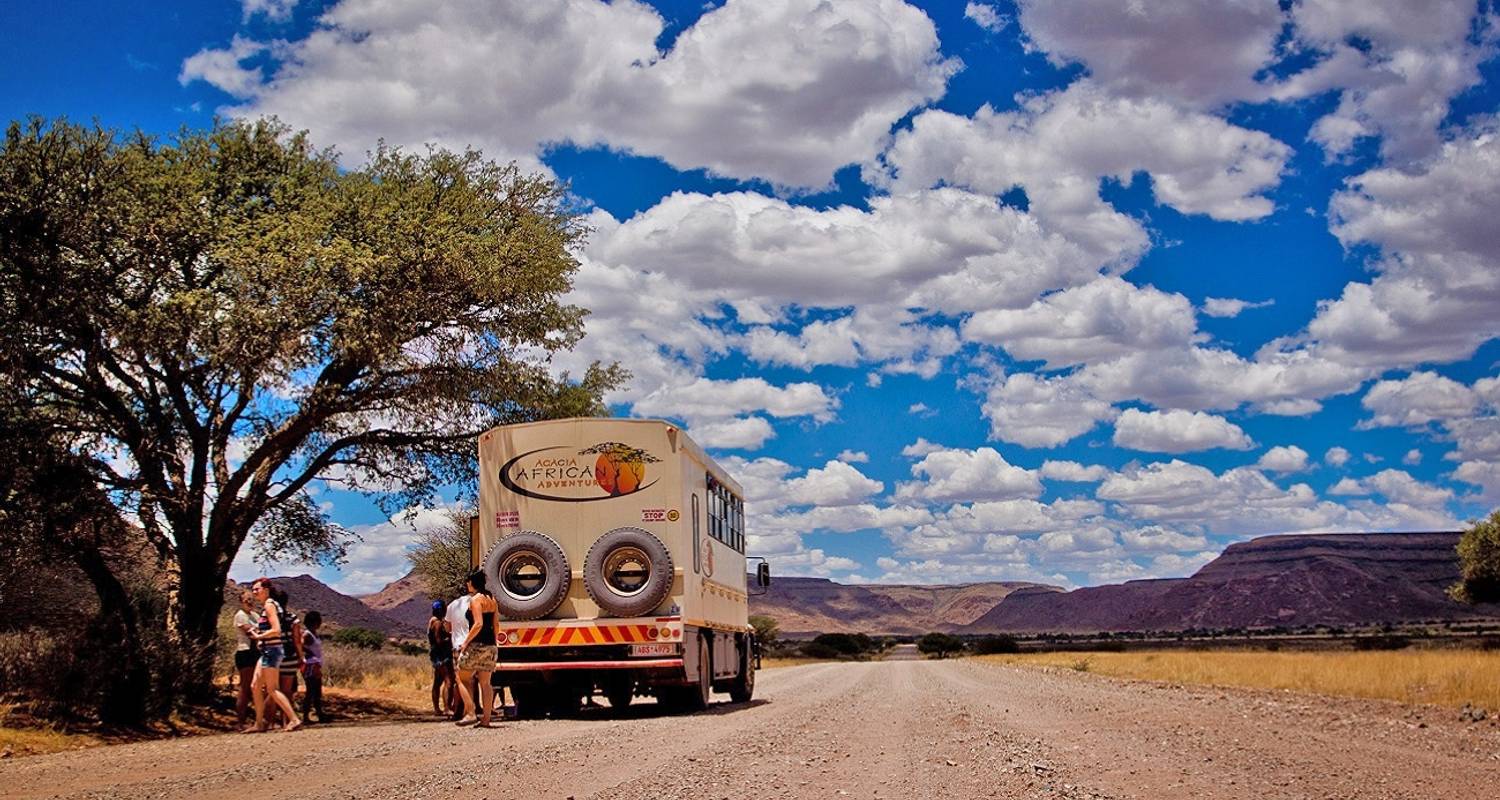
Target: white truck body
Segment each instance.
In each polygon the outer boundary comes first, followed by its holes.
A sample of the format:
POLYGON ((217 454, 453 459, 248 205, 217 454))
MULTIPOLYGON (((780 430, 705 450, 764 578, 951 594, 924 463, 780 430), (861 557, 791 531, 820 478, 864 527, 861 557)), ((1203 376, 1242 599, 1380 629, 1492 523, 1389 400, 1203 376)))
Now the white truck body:
POLYGON ((709 653, 711 683, 731 689, 748 681, 753 689, 754 637, 749 621, 742 488, 678 427, 664 421, 586 418, 528 423, 495 428, 479 437, 479 516, 471 549, 472 564, 489 570, 490 589, 502 603, 497 682, 554 710, 597 687, 615 704, 626 691, 666 696, 698 688, 707 702, 700 653, 709 653), (671 582, 654 608, 624 618, 600 604, 612 599, 597 574, 591 588, 585 566, 592 550, 607 534, 624 530, 639 540, 642 531, 659 541, 670 557, 670 568, 652 558, 644 568, 627 557, 613 568, 617 581, 633 587, 650 569, 671 582), (527 564, 516 567, 499 552, 509 536, 540 533, 561 548, 569 569, 566 592, 552 610, 533 620, 507 616, 503 593, 518 585, 523 595, 541 580, 525 583, 527 564))

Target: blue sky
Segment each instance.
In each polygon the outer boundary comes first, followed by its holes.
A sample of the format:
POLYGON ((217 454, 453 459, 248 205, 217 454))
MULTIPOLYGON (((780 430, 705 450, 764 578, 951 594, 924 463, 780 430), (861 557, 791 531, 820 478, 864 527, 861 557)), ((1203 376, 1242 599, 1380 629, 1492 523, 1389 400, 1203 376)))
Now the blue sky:
MULTIPOLYGON (((0 72, 0 100, 11 119, 39 113, 165 134, 223 117, 276 114, 356 165, 374 144, 469 146, 568 181, 593 224, 572 299, 593 310, 585 343, 556 367, 618 359, 636 378, 611 399, 618 412, 678 420, 737 473, 750 495, 750 550, 770 557, 778 572, 887 583, 1029 578, 1071 586, 1190 573, 1232 541, 1278 532, 1441 529, 1487 513, 1500 497, 1500 225, 1496 8, 1489 2, 988 2, 745 0, 711 3, 218 0, 141 10, 124 3, 5 4, 0 17, 10 67, 0 72)), ((389 520, 356 493, 326 487, 320 495, 334 517, 363 535, 345 568, 322 575, 345 591, 370 591, 404 572, 403 551, 432 511, 389 520)))

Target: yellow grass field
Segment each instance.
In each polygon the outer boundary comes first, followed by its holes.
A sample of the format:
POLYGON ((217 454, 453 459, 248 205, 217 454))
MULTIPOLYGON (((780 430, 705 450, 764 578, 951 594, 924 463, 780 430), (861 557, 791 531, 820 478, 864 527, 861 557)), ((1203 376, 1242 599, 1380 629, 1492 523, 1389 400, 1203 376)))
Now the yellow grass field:
MULTIPOLYGON (((329 692, 355 699, 378 699, 395 703, 414 712, 430 711, 431 666, 425 656, 409 656, 386 652, 371 652, 329 644, 325 646, 325 683, 329 692)), ((761 668, 768 669, 818 662, 817 659, 797 658, 766 658, 761 668)))
POLYGON ((8 753, 7 757, 55 752, 63 750, 94 746, 103 743, 99 738, 85 734, 69 733, 52 727, 38 727, 32 719, 29 724, 18 726, 10 724, 12 712, 15 706, 11 704, 0 704, 0 754, 8 753))
POLYGON ((1500 709, 1500 652, 1464 649, 1414 650, 1353 652, 1343 651, 1294 652, 1214 651, 1063 652, 977 657, 985 661, 1072 669, 1115 677, 1163 681, 1173 683, 1291 690, 1318 694, 1393 700, 1408 703, 1460 706, 1467 703, 1492 710, 1500 709))

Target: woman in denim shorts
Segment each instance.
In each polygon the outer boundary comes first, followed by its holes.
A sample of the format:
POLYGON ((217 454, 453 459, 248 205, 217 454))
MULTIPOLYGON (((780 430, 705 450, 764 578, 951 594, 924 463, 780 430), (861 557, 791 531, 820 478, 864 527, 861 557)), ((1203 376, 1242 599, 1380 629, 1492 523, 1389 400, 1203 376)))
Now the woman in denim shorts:
POLYGON ((260 578, 253 583, 251 589, 254 599, 260 606, 260 615, 254 637, 259 645, 259 661, 255 673, 253 692, 255 702, 256 724, 244 731, 248 732, 266 732, 265 705, 268 695, 281 710, 286 721, 282 728, 283 732, 294 730, 301 725, 289 700, 279 689, 279 670, 283 655, 281 623, 282 612, 280 606, 270 597, 271 586, 268 579, 260 578))

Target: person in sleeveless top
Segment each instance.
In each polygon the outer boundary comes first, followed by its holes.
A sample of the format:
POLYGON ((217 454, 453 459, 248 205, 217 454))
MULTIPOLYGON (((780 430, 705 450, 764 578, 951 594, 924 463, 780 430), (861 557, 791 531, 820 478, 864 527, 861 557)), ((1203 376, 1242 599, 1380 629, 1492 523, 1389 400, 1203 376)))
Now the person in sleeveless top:
POLYGON ((304 660, 305 631, 300 617, 291 610, 289 594, 284 588, 272 586, 272 599, 278 603, 281 609, 281 624, 283 657, 279 669, 279 688, 294 708, 297 704, 298 680, 304 660))
POLYGON ((278 707, 286 720, 281 730, 288 731, 294 730, 301 725, 290 702, 279 689, 279 669, 283 656, 282 633, 283 609, 271 596, 272 587, 268 579, 260 578, 252 584, 251 591, 260 608, 258 621, 253 635, 259 646, 260 655, 252 688, 256 715, 255 725, 243 731, 247 733, 263 732, 267 730, 266 703, 269 698, 278 707))
POLYGON ((457 673, 459 689, 464 703, 464 717, 456 724, 489 728, 493 701, 491 675, 496 665, 496 636, 499 612, 497 603, 486 587, 486 577, 482 571, 476 571, 468 577, 467 585, 471 599, 468 611, 470 629, 457 656, 457 673), (476 717, 475 700, 467 684, 474 677, 478 677, 481 712, 476 717))
POLYGON ((453 660, 453 649, 449 626, 445 619, 445 604, 440 600, 432 602, 432 615, 428 622, 427 634, 430 661, 433 671, 431 697, 434 714, 441 717, 452 710, 455 678, 453 660), (444 706, 449 707, 446 712, 444 706))

